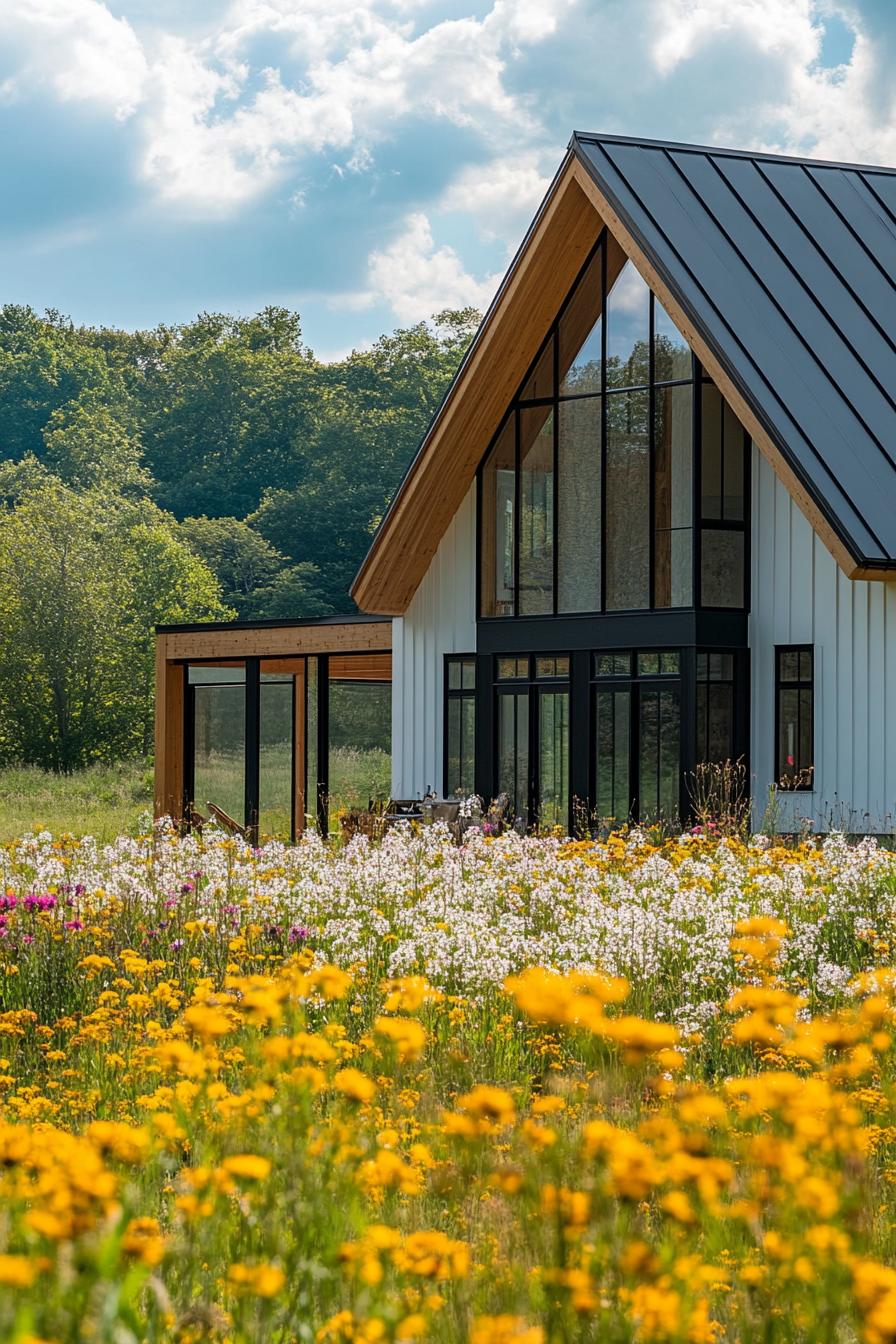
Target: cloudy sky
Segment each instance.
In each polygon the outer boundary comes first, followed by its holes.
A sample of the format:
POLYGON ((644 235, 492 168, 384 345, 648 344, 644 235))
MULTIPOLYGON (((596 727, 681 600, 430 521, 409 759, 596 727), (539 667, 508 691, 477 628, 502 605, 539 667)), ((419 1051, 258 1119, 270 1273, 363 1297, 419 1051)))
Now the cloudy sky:
POLYGON ((270 302, 299 308, 307 341, 322 357, 333 357, 446 306, 485 304, 560 160, 573 127, 896 164, 896 7, 891 0, 0 0, 0 299, 60 309, 80 322, 132 327, 185 320, 206 308, 249 313, 270 302))

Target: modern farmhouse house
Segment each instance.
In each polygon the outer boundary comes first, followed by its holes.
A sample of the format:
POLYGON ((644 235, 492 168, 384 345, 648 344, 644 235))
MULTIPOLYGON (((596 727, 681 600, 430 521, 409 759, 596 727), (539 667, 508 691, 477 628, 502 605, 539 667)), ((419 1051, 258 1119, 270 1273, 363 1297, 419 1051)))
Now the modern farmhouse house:
POLYGON ((241 764, 231 804, 250 825, 286 809, 296 830, 326 797, 333 687, 391 682, 392 796, 506 792, 524 822, 569 825, 575 808, 603 821, 688 816, 691 775, 699 761, 746 760, 760 815, 769 786, 775 783, 783 816, 867 831, 896 825, 896 662, 896 254, 896 171, 617 137, 577 134, 380 528, 351 591, 363 617, 292 625, 167 628, 158 634, 157 808, 176 813, 202 797, 219 729, 241 764))

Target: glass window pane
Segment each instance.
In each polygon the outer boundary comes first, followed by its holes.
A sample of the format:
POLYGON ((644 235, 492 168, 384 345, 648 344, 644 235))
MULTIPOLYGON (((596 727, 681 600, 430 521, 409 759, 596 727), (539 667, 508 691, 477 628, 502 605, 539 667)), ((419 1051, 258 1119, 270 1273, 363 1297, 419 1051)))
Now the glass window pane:
POLYGON ((476 676, 475 678, 476 668, 475 660, 471 659, 467 659, 462 661, 462 685, 463 689, 475 689, 476 676))
POLYGON ((259 757, 259 834, 289 839, 293 829, 292 825, 294 717, 294 684, 291 677, 288 681, 262 681, 260 686, 259 757))
POLYGON ((707 760, 720 763, 734 758, 734 702, 733 685, 724 683, 716 683, 708 686, 707 727, 707 760))
POLYGON ((680 695, 677 687, 642 688, 639 733, 639 817, 642 821, 671 821, 677 819, 679 808, 680 751, 680 695))
POLYGON ((481 612, 483 616, 512 616, 514 608, 514 535, 515 480, 515 417, 510 415, 483 468, 481 522, 481 612))
POLYGON ((606 605, 609 610, 645 609, 649 604, 650 461, 649 456, 649 395, 645 392, 614 394, 607 399, 606 578, 606 605))
POLYGON ((779 651, 779 680, 793 682, 799 680, 799 651, 792 649, 784 649, 779 651))
POLYGON ((797 781, 799 773, 799 731, 800 707, 799 702, 800 692, 796 689, 785 688, 779 691, 779 731, 778 754, 779 784, 783 787, 793 787, 797 781))
POLYGON ((471 695, 451 697, 447 702, 447 729, 445 783, 446 797, 452 797, 458 795, 469 796, 474 790, 475 762, 475 698, 471 695))
POLYGON ((801 681, 811 682, 813 673, 812 665, 813 657, 811 650, 801 650, 799 653, 799 677, 801 681))
POLYGON ((660 382, 681 379, 690 379, 692 375, 692 361, 690 347, 673 322, 657 298, 654 295, 654 380, 660 382))
POLYGON ((620 653, 602 653, 594 655, 594 675, 599 676, 631 676, 631 652, 622 652, 620 653))
POLYGON ((520 395, 520 399, 528 401, 535 399, 552 398, 554 394, 554 340, 553 335, 548 341, 520 395))
POLYGON ((245 721, 245 686, 197 684, 191 692, 194 698, 194 802, 201 813, 208 803, 213 803, 240 824, 245 824, 245 762, 246 744, 245 721))
POLYGON ((639 676, 657 675, 660 669, 659 664, 659 655, 656 653, 639 653, 637 659, 637 670, 639 676))
POLYGON ((601 332, 602 310, 601 277, 601 249, 599 248, 589 264, 567 306, 559 325, 559 355, 560 395, 579 393, 595 393, 601 391, 601 332))
POLYGON ((709 667, 710 676, 712 680, 719 680, 732 681, 734 676, 733 663, 733 655, 729 654, 714 653, 710 656, 709 667))
POLYGON ((649 288, 631 262, 627 260, 610 287, 607 303, 607 387, 627 387, 646 386, 649 378, 649 288))
POLYGON ((722 503, 722 442, 723 400, 717 387, 713 384, 703 384, 701 392, 701 516, 706 519, 721 520, 723 516, 722 503))
POLYGON ((539 699, 539 824, 546 827, 555 826, 568 827, 569 817, 569 692, 552 692, 541 692, 539 699))
POLYGON ((188 685, 245 684, 245 665, 241 663, 233 666, 209 665, 202 665, 196 664, 188 666, 188 685))
POLYGON ((813 697, 811 689, 800 689, 799 694, 799 724, 798 761, 800 778, 803 787, 811 787, 813 767, 812 752, 812 715, 813 697))
POLYGON ((536 678, 560 677, 569 677, 569 657, 551 657, 537 657, 536 662, 536 678))
POLYGON ((744 551, 745 537, 743 532, 703 528, 701 536, 701 603, 703 607, 739 608, 744 606, 744 551))
POLYGON ((601 540, 601 398, 588 398, 560 403, 558 452, 559 466, 558 501, 558 611, 563 612, 599 611, 601 598, 600 554, 601 540))
POLYGON ((678 674, 680 658, 678 651, 665 651, 660 654, 660 672, 665 675, 678 674))
POLYGON ((743 521, 745 516, 744 505, 744 468, 745 436, 743 428, 726 401, 724 405, 723 472, 723 490, 722 517, 728 521, 743 521))
POLYGON ((503 680, 523 678, 528 678, 529 670, 528 658, 500 657, 498 661, 498 667, 497 676, 499 680, 503 680))
POLYGON ((448 661, 448 686, 449 690, 459 690, 461 686, 462 673, 461 668, 461 663, 457 660, 453 659, 448 661))
POLYGON ((693 573, 692 546, 692 459, 693 455, 692 386, 657 388, 654 399, 655 471, 655 542, 654 605, 660 608, 692 605, 693 573))
POLYGON ((600 690, 595 694, 595 800, 598 817, 603 821, 612 820, 623 823, 628 817, 630 809, 629 768, 629 729, 631 696, 629 691, 600 690))
POLYGON ((554 498, 553 457, 553 413, 548 407, 520 410, 520 533, 519 556, 519 615, 545 615, 553 612, 553 520, 554 498))
POLYGON ((462 706, 464 702, 462 697, 448 698, 446 709, 447 717, 445 778, 446 797, 453 797, 459 788, 461 772, 460 757, 462 742, 462 706))
POLYGON ((475 790, 475 718, 476 704, 473 696, 465 696, 459 702, 461 706, 461 741, 459 786, 466 797, 472 795, 475 790))
POLYGON ((498 699, 498 791, 507 794, 510 800, 513 816, 528 823, 528 693, 499 694, 498 699))
POLYGON ((332 678, 329 683, 329 815, 342 808, 368 808, 369 803, 388 800, 391 787, 391 685, 387 682, 357 681, 332 678))

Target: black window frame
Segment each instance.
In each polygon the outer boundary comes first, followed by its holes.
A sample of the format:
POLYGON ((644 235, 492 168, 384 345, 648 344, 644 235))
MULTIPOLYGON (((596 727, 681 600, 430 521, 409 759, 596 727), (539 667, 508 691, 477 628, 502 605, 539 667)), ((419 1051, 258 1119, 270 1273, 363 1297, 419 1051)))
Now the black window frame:
MULTIPOLYGON (((714 518, 705 516, 703 510, 703 393, 704 387, 713 386, 721 398, 721 426, 723 436, 726 399, 721 389, 695 358, 695 373, 693 415, 694 439, 693 472, 693 590, 695 605, 707 611, 749 611, 751 604, 751 517, 752 495, 752 441, 747 430, 741 426, 743 435, 743 519, 714 518), (743 591, 741 605, 715 606, 703 602, 702 574, 703 533, 712 531, 743 534, 743 591)), ((722 443, 722 491, 724 497, 724 437, 722 443)))
MULTIPOLYGON (((443 666, 443 759, 442 782, 443 796, 447 799, 457 797, 456 791, 450 788, 449 773, 449 750, 450 724, 449 703, 453 700, 471 702, 473 707, 473 725, 470 749, 473 771, 469 790, 465 790, 464 796, 470 796, 475 793, 477 744, 477 658, 475 653, 453 653, 444 655, 443 666), (460 687, 451 687, 451 665, 461 665, 460 687), (472 667, 472 685, 464 685, 464 666, 472 667)), ((460 711, 461 737, 458 753, 459 765, 463 758, 463 710, 460 711)))
POLYGON ((495 791, 500 787, 500 722, 499 697, 526 694, 528 703, 527 745, 528 767, 525 809, 518 811, 529 830, 538 825, 541 789, 539 739, 541 705, 540 692, 566 692, 570 719, 568 752, 569 756, 569 777, 566 784, 569 801, 568 828, 572 825, 573 798, 573 740, 572 736, 573 674, 572 659, 568 651, 549 650, 526 654, 493 655, 491 661, 492 737, 491 744, 495 791), (499 665, 502 657, 513 657, 518 664, 526 663, 525 672, 513 677, 499 678, 499 665), (550 675, 538 675, 538 662, 545 658, 564 661, 567 670, 550 675))
POLYGON ((816 665, 815 648, 813 644, 775 645, 775 699, 774 734, 775 788, 786 793, 811 793, 815 791, 815 673, 816 665), (781 756, 781 708, 782 692, 795 689, 798 693, 798 713, 803 693, 809 696, 809 744, 810 764, 795 763, 795 780, 808 777, 808 783, 788 782, 781 756), (782 677, 782 664, 784 656, 797 654, 797 675, 795 679, 782 677), (809 654, 811 660, 809 677, 804 679, 801 675, 801 661, 804 654, 809 654))
POLYGON ((649 286, 647 383, 629 387, 607 385, 607 257, 610 233, 604 228, 589 252, 483 454, 476 474, 476 560, 475 595, 477 622, 506 622, 536 619, 570 619, 580 616, 611 616, 704 609, 715 612, 750 611, 750 572, 752 444, 748 431, 743 428, 743 520, 704 518, 702 503, 701 445, 703 389, 713 382, 692 351, 690 378, 656 378, 656 305, 662 302, 649 286), (607 606, 607 564, 608 398, 643 391, 648 399, 647 606, 626 610, 607 606), (561 480, 559 440, 562 403, 580 400, 598 401, 601 425, 599 494, 600 508, 599 605, 592 611, 563 611, 559 609, 561 480), (656 427, 658 389, 685 387, 691 388, 692 473, 691 478, 691 602, 685 606, 656 606, 657 502, 657 462, 656 427), (553 443, 552 479, 552 590, 550 610, 539 616, 520 612, 521 478, 520 412, 541 407, 551 410, 553 443), (513 608, 511 614, 483 614, 483 478, 490 454, 509 424, 513 424, 514 466, 513 608), (601 293, 601 367, 599 391, 560 393, 559 326, 596 256, 600 257, 601 293), (743 593, 741 606, 704 606, 701 588, 702 531, 733 531, 743 535, 743 593), (523 400, 522 393, 550 349, 554 374, 552 395, 523 400))
POLYGON ((633 820, 638 824, 653 824, 650 820, 641 821, 641 715, 642 691, 649 693, 672 687, 677 690, 679 701, 679 724, 678 809, 676 821, 682 824, 689 810, 685 780, 690 753, 685 708, 689 662, 686 649, 675 647, 636 647, 595 650, 591 655, 590 698, 590 726, 588 736, 589 768, 589 796, 592 806, 596 805, 598 790, 596 752, 597 696, 602 691, 625 691, 629 698, 628 771, 629 799, 628 815, 619 824, 633 820), (625 658, 629 660, 629 671, 599 672, 597 663, 600 657, 625 658), (657 671, 642 670, 641 659, 657 656, 657 671), (663 668, 664 657, 678 660, 675 670, 663 668))

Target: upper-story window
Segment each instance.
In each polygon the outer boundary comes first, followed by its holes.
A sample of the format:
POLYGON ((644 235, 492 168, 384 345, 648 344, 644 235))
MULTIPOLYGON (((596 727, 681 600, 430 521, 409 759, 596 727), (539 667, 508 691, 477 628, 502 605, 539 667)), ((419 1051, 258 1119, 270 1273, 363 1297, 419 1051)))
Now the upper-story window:
POLYGON ((745 433, 714 386, 702 375, 686 341, 614 239, 604 233, 583 269, 507 413, 480 470, 480 613, 483 617, 532 616, 679 607, 745 605, 746 531, 749 455, 745 433))

